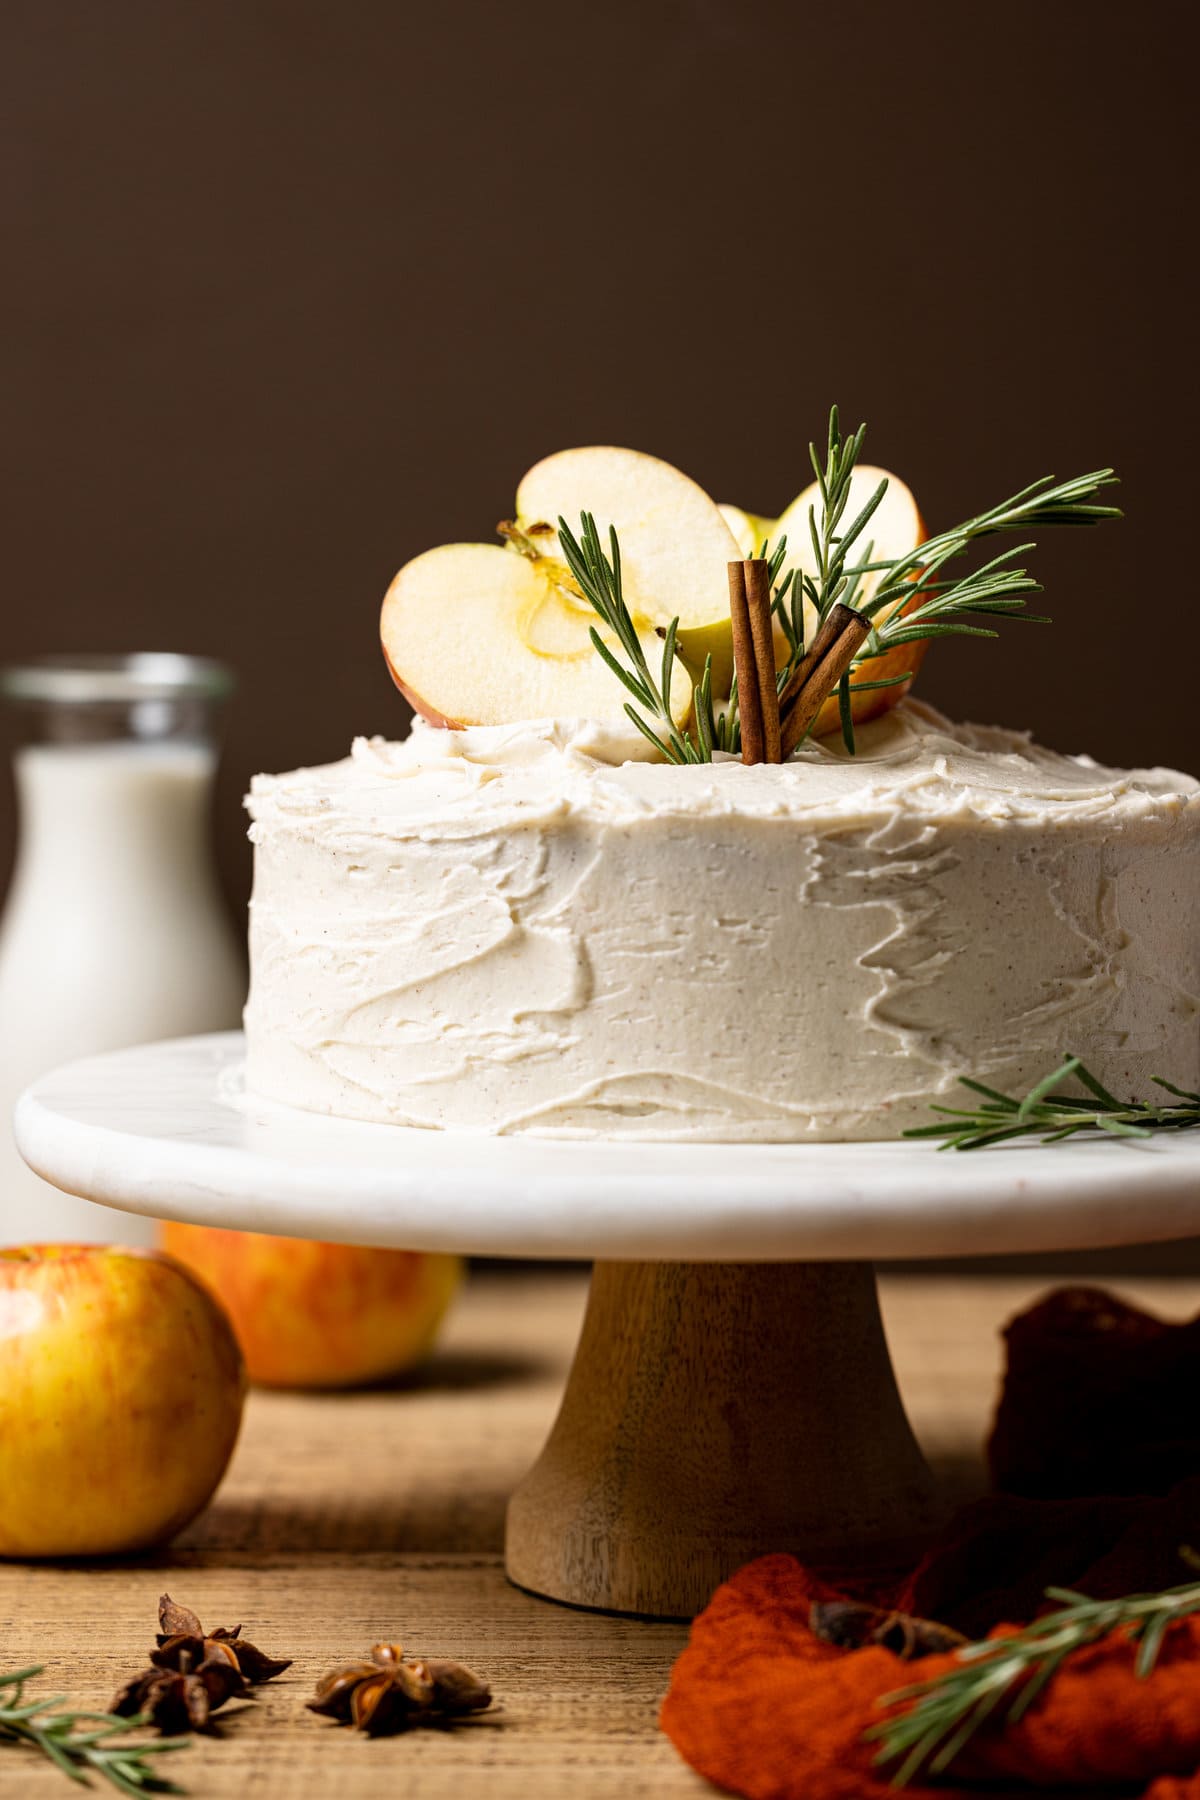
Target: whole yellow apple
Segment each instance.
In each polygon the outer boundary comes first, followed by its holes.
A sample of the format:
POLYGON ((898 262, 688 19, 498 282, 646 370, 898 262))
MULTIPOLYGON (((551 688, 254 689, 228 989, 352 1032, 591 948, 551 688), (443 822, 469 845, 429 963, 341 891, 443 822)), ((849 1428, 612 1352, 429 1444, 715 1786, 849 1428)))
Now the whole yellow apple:
POLYGON ((229 1320, 193 1275, 155 1252, 112 1246, 50 1244, 0 1250, 0 1555, 11 1557, 99 1555, 132 1551, 169 1540, 206 1505, 221 1480, 236 1442, 246 1388, 242 1360, 229 1320))
POLYGON ((399 1373, 421 1359, 430 1348, 447 1307, 462 1277, 458 1256, 359 1247, 166 1222, 159 1230, 163 1248, 197 1273, 212 1288, 230 1314, 244 1354, 251 1381, 259 1385, 310 1388, 349 1387, 399 1373))

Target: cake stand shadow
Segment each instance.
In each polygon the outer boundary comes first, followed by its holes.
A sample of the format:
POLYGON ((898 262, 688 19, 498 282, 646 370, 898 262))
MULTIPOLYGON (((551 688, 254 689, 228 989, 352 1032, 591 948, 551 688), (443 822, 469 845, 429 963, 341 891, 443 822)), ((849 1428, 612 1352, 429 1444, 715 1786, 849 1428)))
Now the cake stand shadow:
POLYGON ((122 1210, 202 1224, 371 1245, 529 1257, 587 1257, 596 1261, 587 1313, 559 1415, 541 1455, 510 1500, 505 1557, 510 1578, 537 1594, 570 1604, 661 1617, 690 1617, 723 1578, 755 1554, 783 1550, 842 1568, 892 1567, 911 1557, 936 1523, 939 1497, 899 1400, 876 1298, 873 1260, 1098 1247, 1187 1236, 1200 1229, 1200 1133, 1131 1143, 1076 1141, 1053 1147, 1017 1144, 974 1155, 940 1154, 926 1143, 723 1146, 485 1137, 355 1123, 263 1103, 240 1091, 241 1038, 231 1033, 140 1047, 75 1063, 44 1078, 20 1099, 14 1122, 19 1147, 35 1171, 66 1191, 122 1210))

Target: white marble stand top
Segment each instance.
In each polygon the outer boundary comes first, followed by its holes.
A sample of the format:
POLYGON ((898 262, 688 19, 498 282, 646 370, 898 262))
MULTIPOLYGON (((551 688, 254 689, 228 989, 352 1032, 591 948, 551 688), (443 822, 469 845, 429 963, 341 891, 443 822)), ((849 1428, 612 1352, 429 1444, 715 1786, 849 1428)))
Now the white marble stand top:
POLYGON ((21 1098, 14 1119, 19 1148, 36 1171, 61 1189, 121 1210, 212 1225, 374 1245, 501 1255, 685 1261, 764 1261, 898 1258, 1093 1247, 1200 1234, 1200 1131, 1140 1141, 1078 1140, 1055 1146, 1015 1143, 973 1153, 943 1152, 923 1141, 820 1145, 697 1146, 467 1135, 347 1122, 257 1101, 239 1092, 240 1034, 230 1033, 150 1045, 77 1062, 46 1076, 21 1098))

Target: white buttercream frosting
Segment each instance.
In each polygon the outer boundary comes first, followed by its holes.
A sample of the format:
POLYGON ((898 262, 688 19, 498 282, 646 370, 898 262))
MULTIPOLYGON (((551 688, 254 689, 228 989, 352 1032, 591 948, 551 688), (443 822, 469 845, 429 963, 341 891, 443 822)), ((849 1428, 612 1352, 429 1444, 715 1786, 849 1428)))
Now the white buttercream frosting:
POLYGON ((679 767, 660 761, 634 729, 560 720, 447 732, 418 723, 404 743, 358 740, 346 761, 254 780, 250 799, 256 855, 247 1077, 252 1090, 302 1107, 366 1119, 484 1131, 742 1140, 881 1138, 926 1119, 964 1073, 1019 1089, 1074 1049, 1118 1088, 1142 1093, 1159 1070, 1190 1087, 1200 1082, 1200 787, 1172 770, 1115 771, 1043 749, 1019 733, 952 723, 911 700, 858 732, 857 757, 824 739, 785 765, 679 767))

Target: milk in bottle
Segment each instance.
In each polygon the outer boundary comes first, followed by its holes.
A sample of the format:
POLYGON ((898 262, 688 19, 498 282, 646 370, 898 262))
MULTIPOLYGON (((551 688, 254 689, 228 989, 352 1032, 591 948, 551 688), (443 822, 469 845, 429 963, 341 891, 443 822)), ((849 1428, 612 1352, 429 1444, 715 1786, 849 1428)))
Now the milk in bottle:
POLYGON ((144 655, 112 658, 49 659, 2 672, 0 688, 24 728, 14 764, 20 823, 17 861, 0 925, 0 1245, 48 1239, 149 1242, 152 1224, 63 1194, 36 1177, 20 1159, 12 1139, 11 1116, 16 1097, 34 1078, 62 1062, 139 1042, 233 1026, 238 1023, 245 982, 242 958, 217 892, 208 845, 215 712, 231 683, 219 665, 183 656, 144 655))

